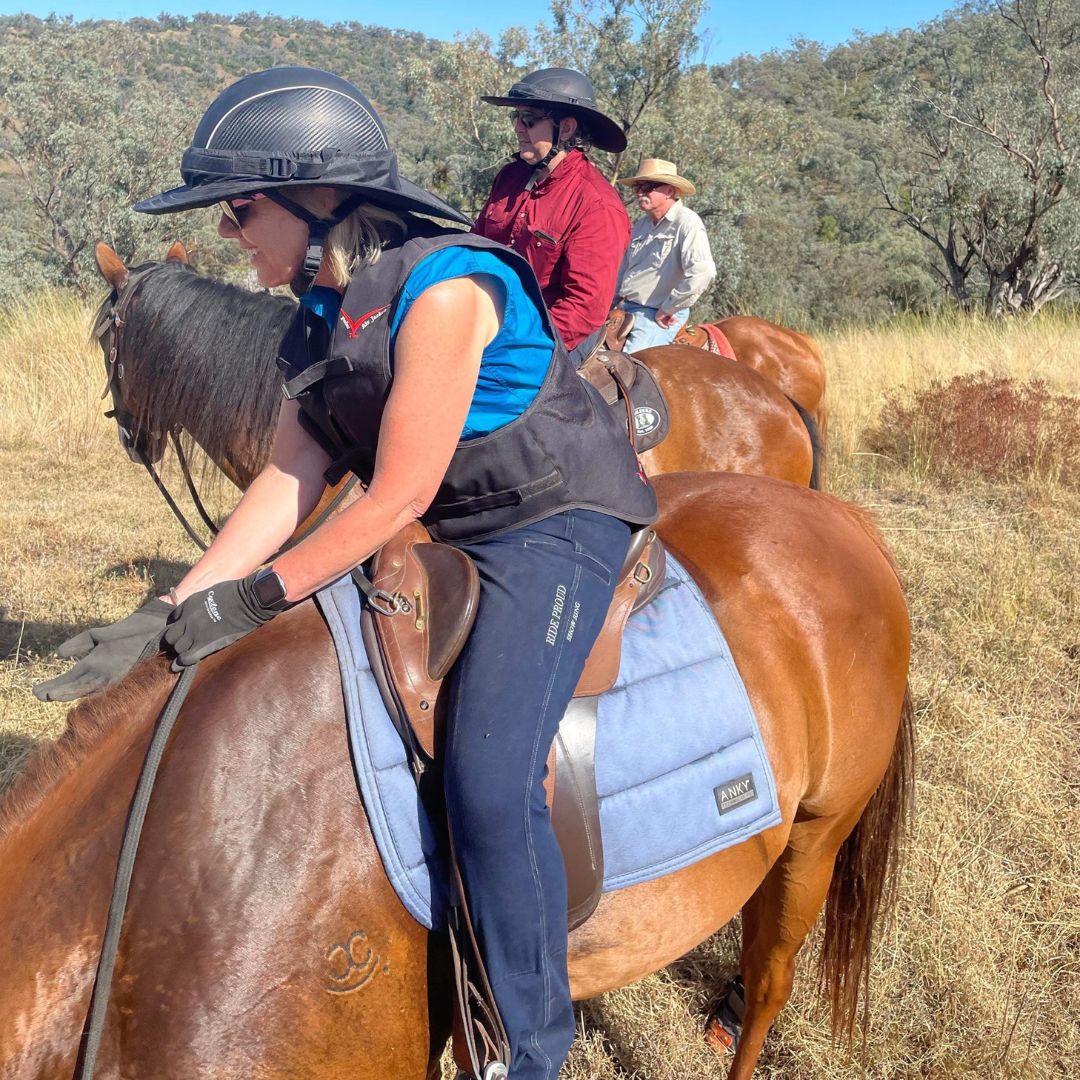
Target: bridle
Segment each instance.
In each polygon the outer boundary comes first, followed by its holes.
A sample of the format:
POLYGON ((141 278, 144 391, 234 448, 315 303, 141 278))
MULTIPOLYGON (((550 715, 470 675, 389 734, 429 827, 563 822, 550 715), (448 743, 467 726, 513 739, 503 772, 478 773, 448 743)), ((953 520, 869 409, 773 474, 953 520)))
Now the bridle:
POLYGON ((113 407, 104 414, 116 421, 120 443, 131 460, 143 466, 179 522, 196 545, 205 552, 207 546, 183 513, 156 470, 148 452, 151 439, 160 440, 166 435, 174 447, 189 494, 200 517, 213 537, 219 530, 199 496, 177 433, 179 429, 171 429, 165 433, 147 430, 125 406, 121 390, 125 374, 124 362, 119 358, 120 334, 138 291, 147 278, 169 266, 165 263, 152 265, 130 273, 119 291, 115 287, 100 310, 93 328, 93 335, 102 347, 106 369, 106 381, 100 396, 101 400, 111 393, 113 407))
MULTIPOLYGON (((170 267, 168 262, 152 264, 142 269, 130 272, 119 290, 115 287, 100 309, 92 330, 93 337, 100 343, 105 358, 106 380, 100 396, 102 400, 111 393, 112 408, 104 414, 116 421, 120 443, 132 461, 142 465, 180 524, 199 549, 204 552, 208 547, 183 512, 159 475, 148 453, 150 440, 163 441, 165 436, 173 446, 188 493, 199 516, 213 538, 219 533, 219 527, 207 511, 200 497, 179 438, 180 426, 161 432, 149 430, 125 406, 121 392, 125 374, 124 364, 120 357, 120 333, 138 291, 147 278, 170 267)), ((357 480, 354 474, 305 531, 287 541, 271 559, 288 550, 318 527, 338 508, 351 492, 357 480)))

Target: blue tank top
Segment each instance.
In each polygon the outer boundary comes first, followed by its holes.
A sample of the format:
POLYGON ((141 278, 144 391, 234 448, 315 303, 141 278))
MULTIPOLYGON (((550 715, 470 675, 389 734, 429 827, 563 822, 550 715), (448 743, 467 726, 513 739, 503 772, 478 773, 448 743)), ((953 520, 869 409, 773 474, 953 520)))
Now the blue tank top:
MULTIPOLYGON (((390 329, 392 351, 399 327, 416 299, 430 286, 453 278, 483 276, 494 282, 502 300, 503 312, 501 327, 482 355, 477 384, 462 433, 462 440, 477 438, 497 430, 520 416, 535 398, 548 370, 555 342, 545 330, 540 313, 524 289, 516 273, 493 252, 454 246, 436 250, 418 263, 408 277, 390 329)), ((341 296, 329 287, 315 286, 299 302, 335 325, 340 310, 341 296)))

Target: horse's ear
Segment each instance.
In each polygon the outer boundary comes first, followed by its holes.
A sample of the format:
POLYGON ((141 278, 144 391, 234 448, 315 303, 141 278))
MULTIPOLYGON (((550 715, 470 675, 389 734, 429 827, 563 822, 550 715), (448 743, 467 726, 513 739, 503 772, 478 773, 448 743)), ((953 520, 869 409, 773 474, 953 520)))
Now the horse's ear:
POLYGON ((187 264, 189 260, 187 249, 181 242, 177 241, 172 244, 167 253, 166 258, 166 262, 179 262, 187 264))
POLYGON ((113 289, 119 292, 127 280, 128 270, 121 259, 109 245, 100 241, 95 247, 95 260, 100 273, 107 283, 111 285, 113 289))

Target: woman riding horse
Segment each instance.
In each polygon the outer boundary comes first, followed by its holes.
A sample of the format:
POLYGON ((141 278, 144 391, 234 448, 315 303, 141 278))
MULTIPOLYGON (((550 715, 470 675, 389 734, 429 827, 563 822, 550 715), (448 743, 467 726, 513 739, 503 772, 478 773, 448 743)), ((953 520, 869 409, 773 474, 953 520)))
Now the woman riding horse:
POLYGON ((451 676, 444 786, 456 852, 491 986, 509 1038, 513 1080, 555 1080, 575 1033, 567 970, 566 886, 562 857, 548 816, 543 782, 548 749, 604 618, 632 533, 656 517, 656 499, 625 434, 597 393, 576 375, 551 325, 534 276, 522 258, 485 238, 433 225, 415 212, 464 223, 458 211, 400 177, 382 123, 364 95, 346 81, 320 70, 277 68, 247 76, 224 91, 206 112, 180 167, 185 184, 137 205, 142 212, 165 213, 219 204, 219 233, 241 245, 264 287, 291 284, 302 304, 281 348, 286 391, 270 462, 249 488, 213 544, 174 590, 175 610, 162 603, 142 613, 184 667, 224 647, 358 566, 405 525, 418 519, 438 538, 466 550, 480 571, 481 589, 476 626, 451 676), (257 570, 315 506, 329 477, 352 469, 368 487, 364 496, 265 569, 257 570))

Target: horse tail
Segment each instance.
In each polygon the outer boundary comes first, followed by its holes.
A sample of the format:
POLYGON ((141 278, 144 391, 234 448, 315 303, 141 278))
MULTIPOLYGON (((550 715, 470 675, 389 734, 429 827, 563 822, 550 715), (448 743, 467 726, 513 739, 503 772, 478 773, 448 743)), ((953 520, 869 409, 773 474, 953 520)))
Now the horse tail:
POLYGON ((810 480, 810 487, 814 490, 821 490, 820 477, 825 452, 818 425, 813 416, 794 399, 789 396, 788 400, 797 411, 807 430, 811 441, 812 451, 812 470, 810 480))
POLYGON ((826 900, 824 938, 820 955, 819 976, 823 992, 830 998, 833 1039, 852 1039, 861 987, 863 1001, 862 1026, 865 1037, 869 1015, 869 972, 874 935, 880 921, 889 914, 895 902, 904 841, 913 803, 914 717, 909 685, 905 690, 895 746, 887 770, 856 825, 839 850, 826 900))

